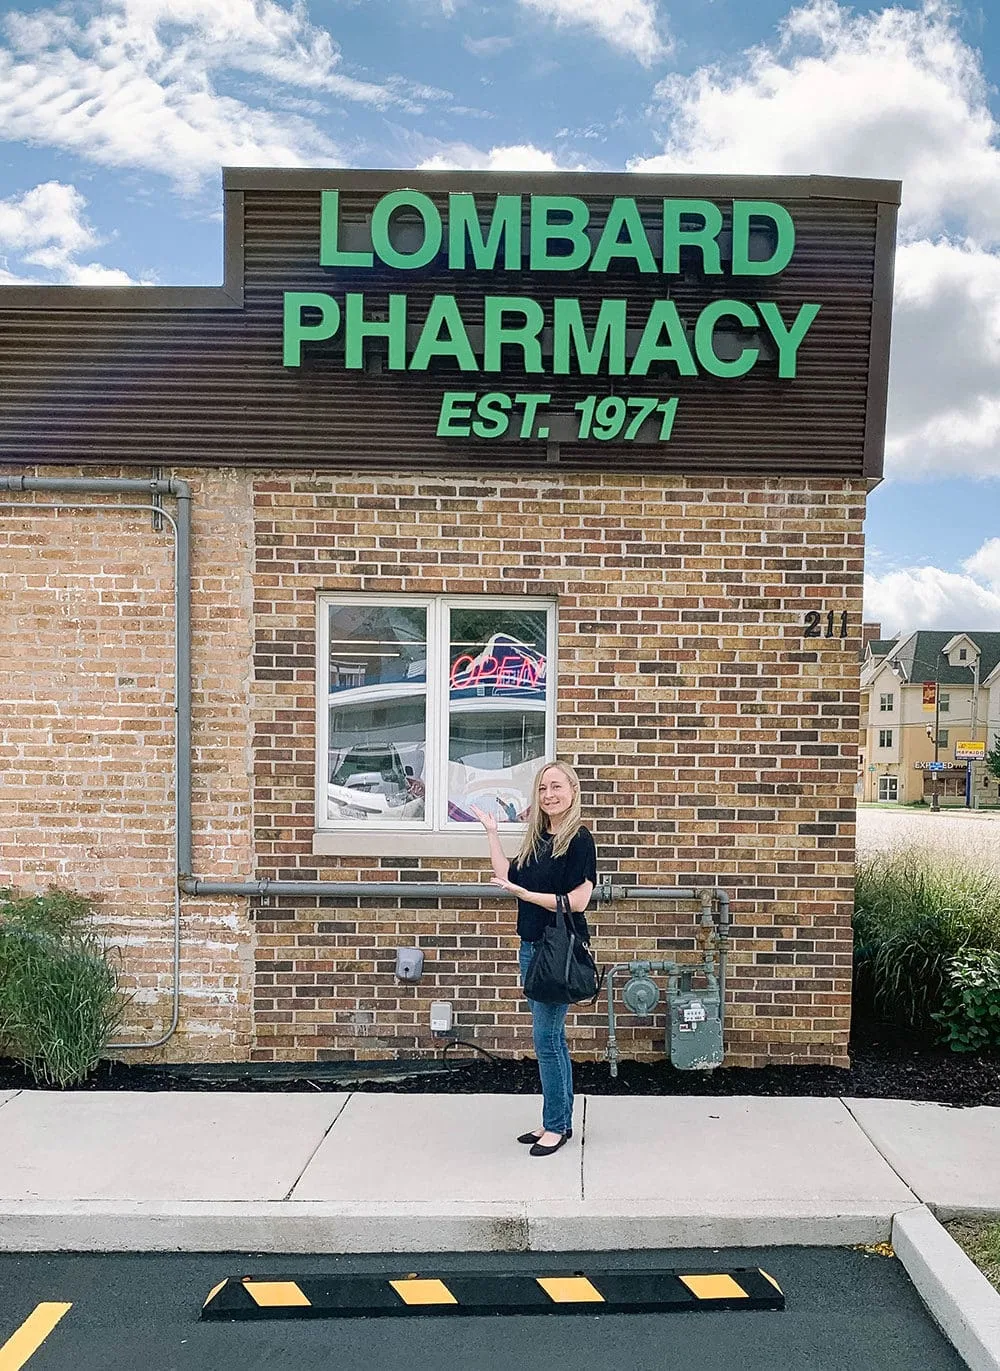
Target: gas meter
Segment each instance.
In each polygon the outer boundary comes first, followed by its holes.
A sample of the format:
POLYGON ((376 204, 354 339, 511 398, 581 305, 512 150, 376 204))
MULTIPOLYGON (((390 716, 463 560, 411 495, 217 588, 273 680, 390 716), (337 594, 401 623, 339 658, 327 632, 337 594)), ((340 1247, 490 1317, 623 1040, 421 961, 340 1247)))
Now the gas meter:
POLYGON ((708 975, 706 988, 697 991, 690 989, 690 975, 683 978, 688 984, 669 996, 669 1053, 672 1064, 679 1069, 709 1069, 721 1064, 723 1057, 722 1026, 719 1013, 720 1005, 718 983, 715 975, 708 975))

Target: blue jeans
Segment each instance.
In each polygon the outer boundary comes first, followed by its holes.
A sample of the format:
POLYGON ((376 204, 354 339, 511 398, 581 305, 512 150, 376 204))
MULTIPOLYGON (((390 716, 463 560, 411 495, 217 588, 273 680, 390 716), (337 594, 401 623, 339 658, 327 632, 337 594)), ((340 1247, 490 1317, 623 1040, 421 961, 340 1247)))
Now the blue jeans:
MULTIPOLYGON (((572 1081, 572 1066, 565 1035, 565 1023, 568 1006, 551 1004, 528 1000, 532 1017, 534 1047, 538 1063, 543 1099, 542 1127, 547 1131, 563 1134, 572 1129, 574 1099, 572 1081)), ((519 951, 519 965, 522 987, 536 944, 522 940, 519 951)))

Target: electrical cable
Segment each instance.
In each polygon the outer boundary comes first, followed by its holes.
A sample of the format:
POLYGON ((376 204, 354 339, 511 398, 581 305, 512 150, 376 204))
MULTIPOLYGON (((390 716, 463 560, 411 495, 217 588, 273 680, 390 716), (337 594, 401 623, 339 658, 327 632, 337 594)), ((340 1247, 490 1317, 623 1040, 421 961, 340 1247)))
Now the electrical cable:
POLYGON ((448 1051, 451 1047, 460 1045, 471 1048, 496 1063, 501 1063, 501 1059, 497 1056, 473 1041, 459 1037, 449 1033, 448 1038, 442 1053, 442 1060, 446 1059, 448 1051))

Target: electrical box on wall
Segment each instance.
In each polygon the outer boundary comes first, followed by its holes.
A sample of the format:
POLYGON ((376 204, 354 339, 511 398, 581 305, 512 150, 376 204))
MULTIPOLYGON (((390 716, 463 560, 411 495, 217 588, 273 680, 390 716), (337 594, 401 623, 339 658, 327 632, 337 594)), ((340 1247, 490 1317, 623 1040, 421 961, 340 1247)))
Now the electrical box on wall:
POLYGON ((419 981, 422 975, 424 959, 424 954, 422 950, 415 948, 396 949, 396 960, 395 975, 398 980, 411 983, 419 981))
POLYGON ((451 1032, 453 1025, 453 1008, 450 1002, 437 1001, 432 1003, 430 1014, 431 1032, 436 1033, 446 1033, 451 1032))

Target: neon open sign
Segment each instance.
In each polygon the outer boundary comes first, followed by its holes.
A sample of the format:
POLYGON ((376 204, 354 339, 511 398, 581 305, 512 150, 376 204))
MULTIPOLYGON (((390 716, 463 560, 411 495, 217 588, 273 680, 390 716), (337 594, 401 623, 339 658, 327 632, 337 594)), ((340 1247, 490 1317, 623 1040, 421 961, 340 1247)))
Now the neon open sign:
POLYGON ((498 656, 490 654, 474 657, 469 654, 463 654, 456 658, 452 664, 450 674, 450 687, 453 692, 488 686, 495 690, 534 691, 544 686, 546 671, 545 659, 514 652, 498 656))

